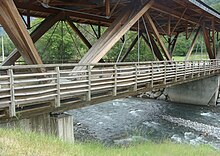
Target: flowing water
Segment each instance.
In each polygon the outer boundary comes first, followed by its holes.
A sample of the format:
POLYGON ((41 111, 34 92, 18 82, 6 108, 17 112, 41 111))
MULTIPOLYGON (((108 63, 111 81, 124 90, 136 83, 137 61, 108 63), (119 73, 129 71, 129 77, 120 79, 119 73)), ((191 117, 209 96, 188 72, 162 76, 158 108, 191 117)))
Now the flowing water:
POLYGON ((149 99, 133 98, 119 99, 88 107, 70 111, 68 112, 74 116, 74 122, 75 138, 82 141, 95 139, 109 145, 113 144, 122 145, 126 145, 135 142, 145 141, 149 140, 157 142, 165 140, 170 140, 179 143, 186 143, 195 145, 202 144, 208 144, 219 150, 220 148, 220 107, 206 107, 181 104, 176 104, 168 102, 149 99))

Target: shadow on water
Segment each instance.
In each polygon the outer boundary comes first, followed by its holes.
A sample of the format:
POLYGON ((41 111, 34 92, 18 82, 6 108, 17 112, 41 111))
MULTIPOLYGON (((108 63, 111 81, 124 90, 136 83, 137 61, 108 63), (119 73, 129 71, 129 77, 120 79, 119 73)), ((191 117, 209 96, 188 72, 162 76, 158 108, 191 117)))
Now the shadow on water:
POLYGON ((159 142, 165 140, 171 140, 180 143, 187 143, 195 145, 200 144, 209 144, 216 148, 220 149, 220 107, 211 107, 197 106, 182 104, 176 104, 168 102, 149 99, 134 98, 119 99, 88 107, 70 111, 68 112, 74 116, 75 138, 80 141, 91 140, 97 140, 107 144, 114 144, 119 145, 130 144, 134 142, 150 140, 152 141, 159 142))

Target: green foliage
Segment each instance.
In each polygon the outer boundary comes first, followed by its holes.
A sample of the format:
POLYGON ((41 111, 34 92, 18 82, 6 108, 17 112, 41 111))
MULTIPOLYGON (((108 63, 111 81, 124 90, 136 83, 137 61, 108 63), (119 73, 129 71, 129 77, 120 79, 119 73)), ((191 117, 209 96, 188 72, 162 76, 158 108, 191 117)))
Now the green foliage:
MULTIPOLYGON (((36 46, 41 56, 44 63, 61 63, 69 61, 78 60, 83 56, 88 49, 77 36, 67 24, 61 21, 53 26, 41 39, 36 42, 36 46)), ((36 19, 35 18, 34 23, 38 23, 42 20, 40 19, 36 19)))
POLYGON ((212 6, 216 11, 220 12, 220 2, 219 2, 217 3, 216 3, 213 5, 212 6))
POLYGON ((128 147, 106 147, 100 144, 96 143, 75 143, 75 144, 68 142, 64 142, 54 137, 49 136, 45 136, 34 133, 29 133, 16 130, 0 129, 0 155, 5 156, 25 156, 23 155, 32 156, 77 156, 107 156, 105 155, 112 156, 172 156, 196 156, 194 155, 203 156, 219 156, 220 152, 215 150, 208 146, 194 146, 182 144, 176 144, 169 142, 165 142, 158 144, 147 142, 142 144, 138 144, 128 147))
POLYGON ((219 2, 219 0, 201 0, 208 5, 213 5, 219 2))

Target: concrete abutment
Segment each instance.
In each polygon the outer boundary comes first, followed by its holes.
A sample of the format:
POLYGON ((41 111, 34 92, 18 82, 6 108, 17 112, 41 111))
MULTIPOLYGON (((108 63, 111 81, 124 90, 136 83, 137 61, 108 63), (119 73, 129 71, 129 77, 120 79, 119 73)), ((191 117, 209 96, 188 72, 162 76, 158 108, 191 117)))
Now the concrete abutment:
POLYGON ((214 76, 212 77, 206 78, 199 80, 194 81, 187 83, 182 84, 173 86, 165 89, 165 94, 167 94, 169 98, 169 100, 173 102, 191 104, 198 105, 202 105, 215 106, 217 102, 217 100, 219 93, 219 76, 214 76))
POLYGON ((23 119, 6 123, 0 125, 0 127, 13 128, 15 128, 23 130, 27 132, 35 132, 48 135, 53 135, 58 137, 63 140, 68 141, 74 142, 74 138, 73 121, 73 116, 67 114, 61 113, 63 114, 44 114, 32 117, 27 119, 23 119))

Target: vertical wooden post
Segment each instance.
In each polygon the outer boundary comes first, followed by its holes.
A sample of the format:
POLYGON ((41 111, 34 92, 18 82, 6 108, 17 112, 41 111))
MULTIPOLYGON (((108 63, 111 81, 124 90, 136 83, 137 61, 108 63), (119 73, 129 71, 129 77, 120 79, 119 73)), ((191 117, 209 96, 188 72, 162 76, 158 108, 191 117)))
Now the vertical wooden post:
POLYGON ((192 61, 191 64, 191 70, 192 74, 191 72, 191 78, 195 77, 194 76, 194 61, 192 61))
POLYGON ((186 66, 186 61, 184 61, 184 81, 186 78, 186 69, 187 71, 186 66))
POLYGON ((105 0, 106 14, 107 17, 111 16, 110 15, 110 11, 111 13, 110 8, 110 0, 105 0))
POLYGON ((14 70, 10 69, 9 68, 8 73, 10 80, 10 95, 11 97, 10 98, 11 102, 9 108, 9 116, 12 117, 16 116, 16 112, 15 99, 15 95, 14 82, 13 71, 14 70))
POLYGON ((57 95, 55 99, 55 107, 60 107, 61 106, 60 101, 61 101, 60 94, 60 69, 61 68, 57 67, 55 69, 57 76, 56 82, 57 84, 57 95))
POLYGON ((209 76, 211 73, 211 60, 209 60, 209 65, 208 63, 209 67, 208 70, 209 68, 209 76))
POLYGON ((200 61, 198 61, 198 68, 199 72, 198 73, 198 77, 200 77, 200 71, 201 73, 200 69, 201 71, 200 65, 200 61))
POLYGON ((87 96, 86 100, 89 101, 91 101, 91 66, 89 65, 87 66, 88 78, 88 89, 87 96))
POLYGON ((166 62, 164 62, 164 80, 163 84, 166 84, 166 80, 167 72, 166 62))
POLYGON ((207 62, 203 61, 203 65, 204 77, 206 74, 206 63, 207 62))
POLYGON ((114 68, 114 85, 113 92, 113 96, 116 96, 117 94, 117 66, 115 63, 114 68))
POLYGON ((151 73, 152 71, 151 76, 151 87, 153 88, 154 79, 153 81, 154 76, 153 69, 154 69, 153 66, 153 62, 151 62, 151 73))
POLYGON ((177 82, 177 62, 175 62, 175 82, 177 82))
POLYGON ((134 91, 137 91, 137 78, 138 70, 137 63, 135 63, 135 78, 134 91))

